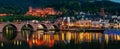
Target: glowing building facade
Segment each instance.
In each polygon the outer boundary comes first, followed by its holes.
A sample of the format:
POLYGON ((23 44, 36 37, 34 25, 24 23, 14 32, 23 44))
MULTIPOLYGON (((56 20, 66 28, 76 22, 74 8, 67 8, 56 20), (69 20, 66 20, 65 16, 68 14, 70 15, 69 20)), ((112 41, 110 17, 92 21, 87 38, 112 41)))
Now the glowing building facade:
POLYGON ((29 11, 24 15, 26 15, 39 16, 46 17, 48 15, 57 15, 62 14, 62 12, 56 11, 52 8, 42 8, 44 9, 40 8, 36 8, 34 9, 31 7, 29 7, 29 11))

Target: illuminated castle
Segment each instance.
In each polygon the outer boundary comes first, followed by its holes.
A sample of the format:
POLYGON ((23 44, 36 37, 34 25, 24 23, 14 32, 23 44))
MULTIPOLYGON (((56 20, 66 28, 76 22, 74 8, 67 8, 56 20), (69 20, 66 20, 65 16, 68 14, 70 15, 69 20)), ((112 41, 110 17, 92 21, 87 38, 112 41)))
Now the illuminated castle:
POLYGON ((29 11, 24 15, 26 15, 39 16, 46 17, 48 15, 55 15, 62 14, 62 12, 55 11, 53 8, 42 8, 44 9, 38 8, 34 9, 31 7, 29 7, 29 11))

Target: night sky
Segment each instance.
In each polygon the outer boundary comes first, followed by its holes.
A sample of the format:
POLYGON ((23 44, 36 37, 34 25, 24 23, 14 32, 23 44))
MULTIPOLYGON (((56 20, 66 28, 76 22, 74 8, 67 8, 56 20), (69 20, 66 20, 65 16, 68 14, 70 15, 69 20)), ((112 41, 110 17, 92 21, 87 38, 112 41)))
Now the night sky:
POLYGON ((119 2, 120 4, 120 0, 110 0, 114 2, 119 2))

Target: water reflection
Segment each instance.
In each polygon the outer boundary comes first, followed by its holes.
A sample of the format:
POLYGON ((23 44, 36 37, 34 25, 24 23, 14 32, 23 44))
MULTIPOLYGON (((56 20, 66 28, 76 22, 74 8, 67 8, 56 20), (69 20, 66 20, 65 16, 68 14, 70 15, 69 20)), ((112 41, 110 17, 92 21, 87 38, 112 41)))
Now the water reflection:
POLYGON ((5 26, 2 31, 3 31, 3 36, 8 40, 13 40, 17 35, 17 30, 16 32, 17 29, 14 25, 10 24, 9 24, 5 26))
POLYGON ((61 43, 68 44, 72 42, 76 44, 78 44, 84 42, 95 42, 104 43, 104 41, 107 45, 108 44, 110 40, 110 42, 115 41, 119 41, 120 39, 120 35, 112 34, 103 34, 100 32, 78 32, 64 31, 56 32, 52 31, 46 32, 40 31, 35 32, 37 33, 32 34, 32 37, 31 38, 27 40, 27 42, 31 47, 35 45, 38 46, 42 46, 42 45, 50 47, 54 46, 54 44, 61 43))
MULTIPOLYGON (((117 42, 120 41, 120 36, 119 34, 109 33, 110 34, 99 32, 83 32, 67 31, 58 31, 60 32, 52 31, 45 31, 41 30, 35 31, 30 31, 32 30, 28 28, 30 27, 25 27, 23 26, 21 33, 22 37, 26 40, 21 41, 19 40, 14 40, 10 41, 10 43, 8 42, 4 43, 6 42, 2 42, 0 43, 1 47, 7 47, 5 46, 10 44, 11 45, 13 44, 14 46, 17 45, 16 47, 19 46, 28 46, 33 48, 34 46, 39 47, 45 46, 46 47, 57 49, 58 46, 64 47, 63 49, 68 49, 66 48, 73 49, 80 49, 78 48, 84 49, 88 49, 89 47, 93 47, 90 49, 94 49, 92 48, 95 47, 95 49, 102 49, 101 47, 107 48, 106 47, 109 49, 110 45, 115 47, 114 45, 118 45, 119 46, 120 44, 117 42), (107 46, 108 44, 108 48, 107 46), (73 48, 70 48, 71 47, 73 48)), ((62 49, 62 48, 58 48, 58 49, 62 49)), ((7 32, 10 33, 12 32, 7 32)), ((13 31, 12 33, 14 33, 13 31)), ((11 34, 10 35, 11 37, 11 34)))
POLYGON ((27 24, 28 25, 24 25, 21 29, 22 37, 26 38, 26 39, 30 38, 33 32, 33 27, 31 25, 27 24))

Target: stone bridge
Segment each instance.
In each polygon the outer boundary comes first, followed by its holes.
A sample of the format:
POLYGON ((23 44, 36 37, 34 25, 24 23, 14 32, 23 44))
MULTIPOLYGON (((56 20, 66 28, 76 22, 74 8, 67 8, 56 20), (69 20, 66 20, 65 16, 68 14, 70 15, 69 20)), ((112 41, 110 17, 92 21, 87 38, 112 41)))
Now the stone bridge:
POLYGON ((10 25, 9 24, 17 28, 17 31, 21 31, 21 30, 24 25, 28 25, 32 26, 34 32, 35 31, 37 30, 39 25, 43 26, 45 29, 50 30, 52 26, 53 27, 56 29, 60 29, 59 28, 58 24, 52 23, 39 23, 27 22, 0 22, 0 31, 1 33, 3 29, 6 25, 10 25))
POLYGON ((3 32, 3 28, 8 25, 10 25, 14 26, 17 30, 17 35, 14 40, 26 40, 22 37, 21 32, 21 30, 24 25, 30 25, 33 29, 33 31, 37 31, 39 26, 41 26, 45 29, 47 30, 51 30, 53 26, 55 30, 56 29, 60 29, 60 26, 56 23, 40 23, 26 22, 0 22, 0 41, 4 42, 8 41, 5 37, 4 39, 3 32))

